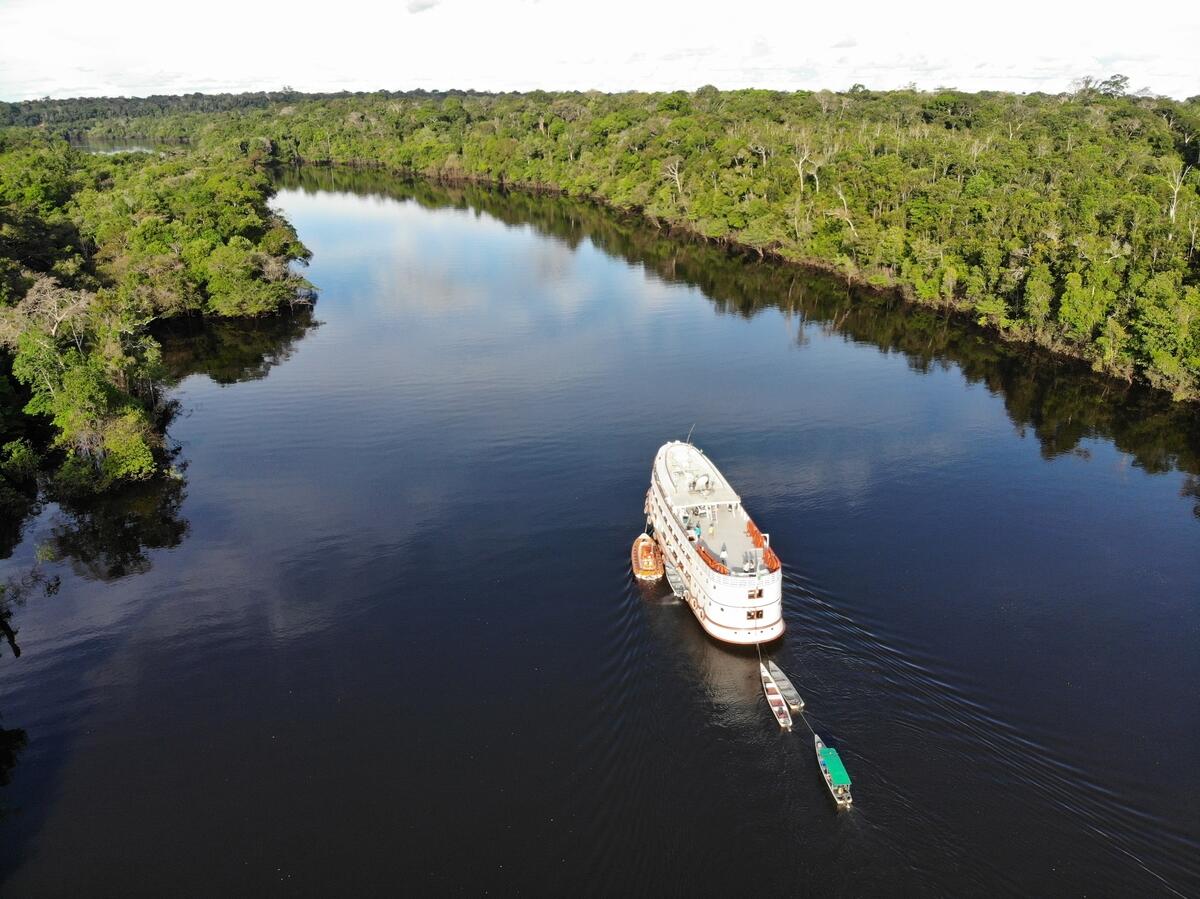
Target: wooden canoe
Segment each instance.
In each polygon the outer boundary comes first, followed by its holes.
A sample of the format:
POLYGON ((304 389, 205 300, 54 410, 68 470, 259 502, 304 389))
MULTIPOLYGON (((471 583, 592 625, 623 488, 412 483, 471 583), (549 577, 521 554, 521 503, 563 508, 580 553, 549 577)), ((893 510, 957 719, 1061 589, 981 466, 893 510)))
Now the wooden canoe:
POLYGON ((765 665, 760 663, 760 676, 765 697, 772 712, 781 728, 790 731, 793 722, 789 711, 787 702, 782 695, 774 679, 765 665))
POLYGON ((772 675, 781 694, 787 703, 791 712, 796 713, 803 711, 805 705, 803 700, 786 674, 778 667, 774 661, 768 660, 767 664, 768 672, 772 675))

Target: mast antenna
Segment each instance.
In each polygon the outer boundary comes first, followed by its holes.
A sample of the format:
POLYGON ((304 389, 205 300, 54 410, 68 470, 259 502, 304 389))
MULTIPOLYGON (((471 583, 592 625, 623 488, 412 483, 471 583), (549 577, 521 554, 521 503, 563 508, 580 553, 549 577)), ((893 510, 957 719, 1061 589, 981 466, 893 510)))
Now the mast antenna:
POLYGON ((691 437, 695 427, 695 423, 694 422, 689 430, 686 441, 687 444, 691 445, 691 437))

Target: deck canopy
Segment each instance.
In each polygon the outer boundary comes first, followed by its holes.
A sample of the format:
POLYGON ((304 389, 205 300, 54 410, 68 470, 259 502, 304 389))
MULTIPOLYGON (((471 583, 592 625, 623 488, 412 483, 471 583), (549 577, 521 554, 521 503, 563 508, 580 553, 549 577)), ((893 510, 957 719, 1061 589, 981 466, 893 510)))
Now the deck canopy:
POLYGON ((833 787, 849 787, 852 782, 836 750, 829 747, 824 747, 818 751, 830 774, 833 787))
POLYGON ((664 474, 663 485, 668 495, 668 501, 676 508, 728 505, 740 505, 740 498, 708 458, 701 452, 689 444, 673 443, 664 447, 659 456, 664 474))

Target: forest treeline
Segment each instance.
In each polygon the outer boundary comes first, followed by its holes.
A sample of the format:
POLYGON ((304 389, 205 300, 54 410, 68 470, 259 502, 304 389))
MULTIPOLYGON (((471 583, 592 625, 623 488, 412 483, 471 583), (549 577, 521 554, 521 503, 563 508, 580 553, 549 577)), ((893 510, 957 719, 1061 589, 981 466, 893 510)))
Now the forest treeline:
POLYGON ((65 143, 25 129, 0 133, 0 518, 17 523, 46 483, 57 497, 86 497, 116 485, 147 479, 162 467, 165 368, 159 343, 149 331, 154 321, 187 315, 245 316, 272 312, 293 301, 307 285, 288 265, 308 255, 290 225, 269 209, 270 180, 262 170, 245 159, 218 159, 191 152, 162 158, 149 154, 88 155, 65 143))
POLYGON ((286 86, 277 91, 213 94, 195 93, 180 95, 154 95, 146 97, 106 97, 30 100, 11 102, 0 101, 0 126, 49 126, 69 132, 82 132, 95 125, 98 119, 139 118, 171 115, 185 112, 208 113, 265 107, 304 100, 362 97, 390 97, 417 100, 439 99, 464 93, 420 90, 405 92, 380 91, 369 94, 362 92, 300 93, 286 86))
POLYGON ((866 284, 897 287, 918 305, 962 311, 999 335, 1088 360, 1098 371, 1163 387, 1178 399, 1200 399, 1200 102, 1125 95, 1123 80, 1114 77, 1059 96, 943 91, 733 92, 483 94, 470 92, 304 95, 291 91, 236 95, 29 101, 0 107, 0 205, 0 500, 19 504, 49 462, 59 491, 81 493, 144 477, 161 465, 162 351, 149 329, 154 320, 185 315, 241 316, 273 312, 305 286, 287 264, 306 255, 292 228, 268 209, 268 164, 343 164, 380 167, 448 181, 480 180, 593 198, 715 242, 824 267, 866 284), (69 148, 62 135, 171 141, 170 153, 94 156, 69 148))
POLYGON ((1124 81, 1117 76, 1059 96, 917 91, 777 92, 755 90, 617 94, 579 93, 376 95, 284 100, 214 114, 185 112, 148 117, 104 116, 89 126, 94 136, 187 139, 208 151, 281 162, 372 164, 444 179, 481 179, 593 197, 711 239, 826 267, 877 286, 896 285, 915 302, 965 311, 1006 339, 1027 341, 1087 360, 1098 370, 1127 379, 1140 377, 1182 399, 1200 399, 1200 97, 1184 102, 1124 94, 1124 81))

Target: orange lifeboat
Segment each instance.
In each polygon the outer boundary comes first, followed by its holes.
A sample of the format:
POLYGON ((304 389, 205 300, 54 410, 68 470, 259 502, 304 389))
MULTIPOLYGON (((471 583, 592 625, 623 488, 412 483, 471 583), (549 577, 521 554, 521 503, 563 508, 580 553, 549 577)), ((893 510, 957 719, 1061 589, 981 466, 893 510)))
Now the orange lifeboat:
POLYGON ((655 540, 643 532, 634 542, 632 547, 631 558, 633 573, 640 580, 656 580, 662 578, 664 574, 664 568, 661 550, 655 540))

